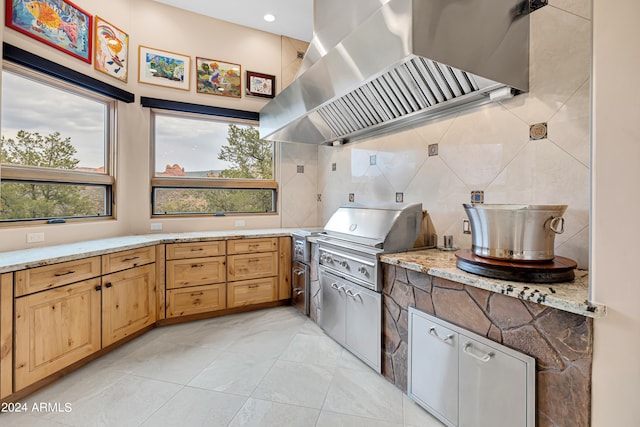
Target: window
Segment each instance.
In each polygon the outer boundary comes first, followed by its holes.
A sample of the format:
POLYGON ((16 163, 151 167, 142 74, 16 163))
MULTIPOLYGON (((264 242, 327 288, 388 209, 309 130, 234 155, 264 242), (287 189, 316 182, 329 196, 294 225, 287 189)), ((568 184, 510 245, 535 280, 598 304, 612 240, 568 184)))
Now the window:
POLYGON ((219 215, 238 213, 274 213, 276 209, 277 184, 274 178, 274 146, 272 142, 261 140, 254 122, 225 119, 202 115, 173 113, 153 111, 154 150, 153 162, 155 166, 152 181, 152 207, 154 216, 175 215, 196 215, 200 214, 219 215))
POLYGON ((112 217, 112 194, 114 182, 112 171, 112 125, 115 112, 115 101, 111 99, 6 62, 2 74, 2 124, 0 144, 0 223, 14 223, 18 221, 47 221, 80 218, 101 218, 112 217))

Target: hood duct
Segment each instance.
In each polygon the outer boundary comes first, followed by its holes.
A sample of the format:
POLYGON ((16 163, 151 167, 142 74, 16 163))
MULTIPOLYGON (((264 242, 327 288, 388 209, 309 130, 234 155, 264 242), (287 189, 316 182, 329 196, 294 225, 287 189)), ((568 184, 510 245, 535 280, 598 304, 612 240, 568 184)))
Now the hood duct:
POLYGON ((315 0, 314 38, 305 57, 299 76, 260 111, 260 137, 271 140, 321 144, 336 141, 351 141, 391 132, 528 90, 529 28, 529 0, 523 0, 315 0))

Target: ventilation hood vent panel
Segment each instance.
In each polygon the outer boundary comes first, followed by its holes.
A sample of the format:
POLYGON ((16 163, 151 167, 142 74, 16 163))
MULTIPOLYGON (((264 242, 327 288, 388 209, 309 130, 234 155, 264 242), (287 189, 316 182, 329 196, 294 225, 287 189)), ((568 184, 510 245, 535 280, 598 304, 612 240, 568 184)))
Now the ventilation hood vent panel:
MULTIPOLYGON (((260 137, 272 140, 321 144, 338 140, 349 141, 391 132, 488 102, 491 93, 499 90, 508 93, 528 90, 529 2, 510 0, 391 0, 366 17, 341 42, 327 41, 330 48, 325 52, 320 34, 331 34, 331 28, 317 29, 309 51, 313 53, 313 62, 306 57, 302 72, 295 81, 266 105, 260 113, 260 137)), ((319 7, 336 8, 336 0, 316 1, 316 16, 319 7)), ((356 3, 340 1, 343 8, 356 3)))

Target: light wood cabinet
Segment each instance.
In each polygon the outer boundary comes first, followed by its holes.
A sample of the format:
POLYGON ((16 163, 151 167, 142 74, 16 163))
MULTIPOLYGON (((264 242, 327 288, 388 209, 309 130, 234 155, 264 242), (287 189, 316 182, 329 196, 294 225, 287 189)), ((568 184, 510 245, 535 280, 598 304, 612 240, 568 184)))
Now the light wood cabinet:
POLYGON ((131 269, 108 275, 102 277, 102 345, 105 347, 156 322, 155 268, 152 264, 131 269))
POLYGON ((15 274, 15 296, 18 297, 33 293, 80 281, 100 276, 101 269, 100 256, 76 260, 18 271, 15 274))
POLYGON ((264 277, 275 276, 278 274, 278 256, 277 252, 267 252, 265 253, 235 255, 231 255, 227 257, 227 275, 229 281, 245 280, 264 277))
POLYGON ((215 311, 226 308, 226 283, 217 283, 219 284, 171 289, 167 290, 166 297, 167 304, 166 313, 167 318, 179 317, 188 315, 215 311))
POLYGON ((13 373, 13 273, 0 274, 0 399, 4 399, 12 393, 13 373))
POLYGON ((102 274, 104 275, 155 262, 155 250, 154 246, 150 246, 141 248, 118 252, 102 256, 102 274))
POLYGON ((226 280, 226 258, 222 256, 215 257, 172 260, 166 262, 166 288, 170 289, 225 282, 226 280))
POLYGON ((276 251, 278 250, 278 238, 252 238, 250 239, 239 239, 227 241, 227 255, 254 253, 276 251))
POLYGON ((83 281, 15 299, 15 363, 14 376, 15 392, 91 354, 100 349, 100 278, 83 281))
POLYGON ((278 293, 278 300, 288 299, 292 297, 292 248, 291 237, 279 237, 279 270, 278 293))
POLYGON ((230 308, 275 301, 277 297, 276 277, 265 278, 228 283, 228 307, 230 308))
POLYGON ((166 259, 169 260, 195 258, 199 258, 219 256, 225 256, 225 241, 216 241, 212 242, 179 243, 166 245, 166 259))

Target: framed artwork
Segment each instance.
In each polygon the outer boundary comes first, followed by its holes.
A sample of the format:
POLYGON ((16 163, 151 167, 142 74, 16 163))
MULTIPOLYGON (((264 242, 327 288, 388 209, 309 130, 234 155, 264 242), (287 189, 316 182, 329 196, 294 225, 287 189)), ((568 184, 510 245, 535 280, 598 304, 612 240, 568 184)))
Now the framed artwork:
POLYGON ((129 35, 96 15, 94 25, 95 29, 94 66, 95 69, 125 82, 128 80, 128 67, 129 35))
POLYGON ((138 65, 139 76, 138 81, 143 83, 168 87, 177 89, 186 90, 190 90, 190 56, 175 53, 143 46, 139 46, 138 65))
POLYGON ((273 98, 275 95, 275 76, 250 71, 246 71, 246 88, 247 94, 260 97, 273 98))
POLYGON ((92 43, 92 16, 68 0, 40 0, 36 1, 16 0, 6 0, 6 26, 88 63, 91 63, 92 43))
POLYGON ((196 57, 196 63, 197 93, 210 94, 239 98, 242 96, 241 87, 241 65, 206 58, 196 57))

